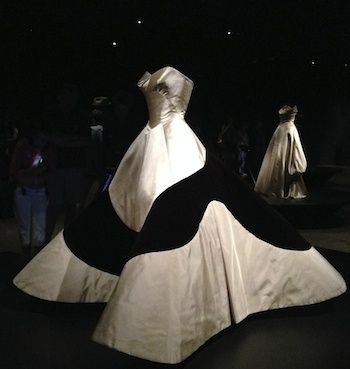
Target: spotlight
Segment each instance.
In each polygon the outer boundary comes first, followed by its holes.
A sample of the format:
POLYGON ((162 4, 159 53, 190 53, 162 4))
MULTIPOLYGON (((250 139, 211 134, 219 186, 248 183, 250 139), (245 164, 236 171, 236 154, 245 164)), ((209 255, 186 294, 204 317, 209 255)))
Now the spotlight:
POLYGON ((111 42, 112 47, 114 48, 118 46, 117 40, 116 42, 115 40, 111 42))
POLYGON ((348 67, 348 63, 345 63, 344 66, 347 67, 348 67))
POLYGON ((141 25, 142 24, 142 20, 140 19, 138 19, 137 22, 137 24, 141 25))
POLYGON ((314 66, 315 65, 315 61, 313 59, 310 63, 312 63, 310 64, 314 66))
POLYGON ((229 36, 233 35, 232 34, 232 31, 231 30, 227 30, 226 34, 229 36))

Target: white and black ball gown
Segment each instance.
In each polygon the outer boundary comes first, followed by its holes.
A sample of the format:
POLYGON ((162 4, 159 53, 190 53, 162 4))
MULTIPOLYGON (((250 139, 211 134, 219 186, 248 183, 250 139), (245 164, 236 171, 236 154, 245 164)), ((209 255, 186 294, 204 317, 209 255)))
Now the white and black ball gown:
POLYGON ((193 82, 172 67, 165 67, 152 74, 146 73, 138 83, 146 96, 150 117, 149 122, 127 151, 109 188, 70 226, 57 235, 14 279, 16 286, 29 294, 47 300, 69 302, 103 302, 107 303, 93 336, 95 341, 131 355, 163 363, 177 363, 185 359, 208 339, 225 328, 256 312, 290 306, 312 304, 335 297, 347 290, 344 281, 337 271, 283 219, 240 180, 227 171, 219 161, 207 151, 183 119, 193 86, 193 82))

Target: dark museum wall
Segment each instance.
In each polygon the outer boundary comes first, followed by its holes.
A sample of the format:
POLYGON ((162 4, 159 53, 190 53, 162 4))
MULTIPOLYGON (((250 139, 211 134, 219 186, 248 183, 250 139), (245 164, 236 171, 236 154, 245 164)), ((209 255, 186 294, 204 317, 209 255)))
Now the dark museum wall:
MULTIPOLYGON (((152 71, 166 65, 174 66, 194 80, 195 88, 187 117, 189 124, 204 134, 209 141, 213 141, 222 122, 230 118, 246 122, 262 122, 265 134, 268 139, 278 121, 277 110, 282 104, 297 104, 300 112, 298 124, 310 160, 312 164, 326 163, 349 164, 350 160, 347 144, 349 138, 350 114, 349 78, 350 74, 350 3, 343 1, 205 1, 166 1, 106 0, 76 1, 13 0, 1 3, 0 22, 1 32, 4 38, 1 44, 1 94, 0 98, 1 124, 9 122, 21 127, 37 117, 55 101, 55 95, 64 82, 77 85, 82 93, 82 105, 88 109, 94 96, 104 95, 110 96, 124 90, 133 95, 137 105, 144 106, 143 98, 137 89, 136 82, 146 69, 152 71)), ((137 122, 129 123, 144 126, 147 110, 141 110, 137 122)))

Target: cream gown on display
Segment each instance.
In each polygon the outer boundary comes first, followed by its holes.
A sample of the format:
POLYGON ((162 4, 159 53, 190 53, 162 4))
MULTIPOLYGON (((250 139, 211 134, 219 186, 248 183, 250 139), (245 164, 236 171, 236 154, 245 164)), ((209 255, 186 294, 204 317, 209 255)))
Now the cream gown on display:
POLYGON ((93 336, 95 341, 131 355, 163 363, 177 363, 185 359, 211 337, 225 328, 256 312, 290 306, 311 304, 329 299, 342 293, 347 289, 340 274, 280 216, 206 150, 183 119, 193 86, 190 80, 174 68, 166 67, 152 74, 146 73, 138 83, 145 95, 149 110, 150 120, 126 153, 109 188, 73 223, 48 244, 14 279, 16 286, 34 296, 48 300, 70 302, 103 302, 107 303, 93 336))
POLYGON ((279 111, 280 119, 280 123, 276 129, 272 137, 264 157, 255 187, 255 191, 270 196, 281 198, 304 198, 307 194, 307 190, 301 175, 295 180, 291 181, 293 175, 304 173, 307 167, 307 163, 306 159, 297 129, 294 122, 297 111, 296 106, 292 108, 288 106, 284 106, 279 111))

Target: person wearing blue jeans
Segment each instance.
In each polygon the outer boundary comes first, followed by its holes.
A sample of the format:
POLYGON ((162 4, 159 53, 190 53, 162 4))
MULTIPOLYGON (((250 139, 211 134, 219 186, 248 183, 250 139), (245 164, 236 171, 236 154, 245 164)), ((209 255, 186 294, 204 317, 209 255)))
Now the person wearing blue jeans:
POLYGON ((45 135, 40 131, 34 131, 30 136, 19 141, 16 146, 13 155, 10 168, 10 176, 16 185, 14 196, 14 213, 19 226, 19 231, 24 254, 31 254, 31 247, 35 253, 46 244, 46 222, 48 201, 46 188, 47 176, 51 160, 49 155, 50 151, 45 135))
POLYGON ((18 186, 15 190, 14 199, 14 211, 17 222, 18 221, 21 240, 25 253, 31 247, 35 250, 37 250, 45 244, 46 238, 46 225, 47 203, 46 187, 39 188, 21 187, 18 186))

